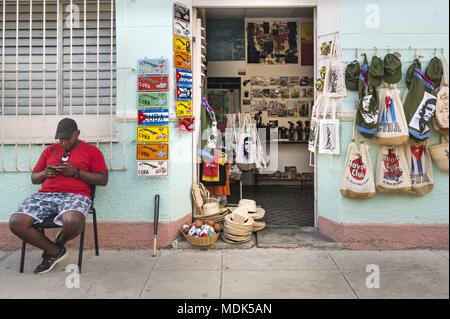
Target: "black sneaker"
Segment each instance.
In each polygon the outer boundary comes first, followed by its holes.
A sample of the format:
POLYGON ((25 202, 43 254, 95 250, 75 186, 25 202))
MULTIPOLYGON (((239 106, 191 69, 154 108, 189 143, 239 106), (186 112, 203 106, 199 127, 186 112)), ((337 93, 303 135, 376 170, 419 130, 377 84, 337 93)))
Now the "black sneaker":
POLYGON ((35 274, 43 274, 48 272, 52 270, 56 264, 64 259, 67 255, 68 254, 66 249, 64 248, 66 247, 61 247, 61 249, 58 255, 56 256, 49 255, 49 254, 45 252, 46 257, 43 260, 40 265, 37 266, 34 271, 35 274))
MULTIPOLYGON (((63 230, 60 230, 55 237, 54 243, 55 242, 59 247, 60 245, 58 243, 60 240, 62 236, 63 232, 63 230)), ((49 256, 51 256, 47 253, 49 252, 43 251, 41 256, 43 260, 44 259, 47 258, 49 256)))

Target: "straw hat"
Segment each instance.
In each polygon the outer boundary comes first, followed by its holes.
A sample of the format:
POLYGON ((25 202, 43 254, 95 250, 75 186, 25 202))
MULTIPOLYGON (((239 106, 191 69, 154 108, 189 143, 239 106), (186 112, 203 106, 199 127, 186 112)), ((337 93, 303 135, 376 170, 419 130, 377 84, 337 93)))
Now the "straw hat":
POLYGON ((252 235, 254 222, 253 218, 250 216, 246 208, 242 207, 236 207, 232 213, 225 216, 224 221, 223 234, 223 238, 225 242, 235 243, 239 243, 246 242, 250 240, 252 235))
MULTIPOLYGON (((265 210, 262 208, 258 208, 256 204, 256 201, 248 199, 241 199, 239 203, 238 208, 246 208, 250 217, 251 217, 255 220, 259 220, 265 217, 265 210)), ((229 209, 233 212, 236 208, 231 208, 229 209)))
POLYGON ((203 204, 202 209, 202 216, 205 217, 213 216, 222 214, 227 212, 228 210, 228 208, 220 208, 220 206, 218 202, 211 202, 203 204))

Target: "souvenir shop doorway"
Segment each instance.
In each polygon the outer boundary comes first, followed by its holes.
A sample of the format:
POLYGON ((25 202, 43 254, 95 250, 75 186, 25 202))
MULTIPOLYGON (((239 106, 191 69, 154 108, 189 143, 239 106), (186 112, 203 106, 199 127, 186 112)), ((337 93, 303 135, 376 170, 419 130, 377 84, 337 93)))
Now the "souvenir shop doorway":
MULTIPOLYGON (((294 228, 315 226, 314 189, 314 169, 310 164, 310 156, 307 146, 312 105, 314 101, 314 8, 194 8, 196 18, 193 29, 193 36, 202 41, 194 41, 194 82, 196 69, 201 75, 201 96, 207 98, 209 104, 214 110, 218 130, 224 133, 234 115, 243 118, 248 115, 258 128, 258 133, 267 155, 271 155, 270 160, 278 163, 270 169, 245 171, 233 165, 229 168, 228 183, 225 187, 208 187, 211 193, 229 204, 238 204, 241 198, 255 200, 266 212, 264 220, 267 228, 294 228), (278 151, 274 153, 270 143, 275 143, 278 151)), ((201 121, 200 129, 203 130, 211 125, 211 118, 203 105, 199 114, 201 121)), ((203 165, 197 165, 197 181, 208 184, 203 178, 203 165)), ((197 149, 201 149, 207 141, 209 135, 203 133, 199 138, 197 149)), ((236 161, 238 154, 234 153, 232 160, 236 161)))

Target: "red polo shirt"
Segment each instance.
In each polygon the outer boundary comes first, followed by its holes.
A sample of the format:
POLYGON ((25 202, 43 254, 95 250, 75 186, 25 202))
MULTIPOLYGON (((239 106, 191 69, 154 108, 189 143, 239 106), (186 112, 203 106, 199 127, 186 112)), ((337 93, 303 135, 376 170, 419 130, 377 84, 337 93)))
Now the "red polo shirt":
MULTIPOLYGON (((97 147, 81 141, 79 141, 78 145, 71 150, 68 162, 81 170, 89 172, 97 172, 106 171, 107 167, 102 153, 97 147)), ((43 183, 39 192, 62 192, 78 194, 91 198, 91 188, 89 184, 77 178, 71 177, 67 177, 59 173, 55 178, 47 178, 43 183)), ((55 144, 47 147, 42 153, 32 172, 34 173, 44 171, 48 165, 62 165, 61 158, 65 153, 65 151, 61 144, 55 144)))

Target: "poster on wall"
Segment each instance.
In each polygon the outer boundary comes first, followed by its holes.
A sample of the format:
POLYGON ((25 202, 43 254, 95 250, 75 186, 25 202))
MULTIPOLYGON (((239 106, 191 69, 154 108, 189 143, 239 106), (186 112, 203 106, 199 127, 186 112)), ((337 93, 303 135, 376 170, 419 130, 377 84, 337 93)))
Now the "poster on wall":
POLYGON ((247 64, 298 64, 299 60, 298 53, 298 35, 297 22, 248 22, 246 26, 247 32, 247 64))
POLYGON ((166 161, 138 161, 137 164, 137 175, 140 176, 167 176, 168 174, 168 162, 166 161))
POLYGON ((304 22, 300 24, 300 30, 301 52, 301 66, 310 66, 314 65, 314 43, 313 41, 314 37, 314 33, 313 22, 304 22))
POLYGON ((185 22, 190 22, 190 10, 184 6, 178 3, 175 3, 174 6, 174 18, 185 22))

